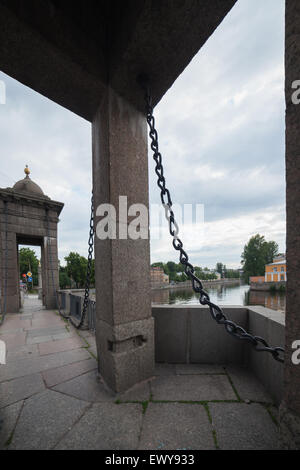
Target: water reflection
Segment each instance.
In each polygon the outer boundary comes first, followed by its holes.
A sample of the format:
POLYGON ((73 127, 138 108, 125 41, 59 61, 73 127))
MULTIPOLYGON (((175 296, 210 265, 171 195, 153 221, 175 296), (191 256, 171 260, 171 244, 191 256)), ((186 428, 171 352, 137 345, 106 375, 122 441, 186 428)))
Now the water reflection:
POLYGON ((285 293, 279 292, 252 291, 245 292, 245 301, 244 305, 262 305, 268 308, 275 310, 280 310, 285 311, 286 299, 285 293))
MULTIPOLYGON (((211 301, 221 305, 261 305, 271 309, 285 311, 285 295, 284 293, 264 291, 250 291, 249 285, 241 285, 238 283, 230 285, 222 284, 215 286, 204 288, 209 293, 211 301)), ((198 296, 193 292, 192 288, 188 288, 183 288, 158 289, 151 291, 152 299, 152 304, 199 304, 198 296)))

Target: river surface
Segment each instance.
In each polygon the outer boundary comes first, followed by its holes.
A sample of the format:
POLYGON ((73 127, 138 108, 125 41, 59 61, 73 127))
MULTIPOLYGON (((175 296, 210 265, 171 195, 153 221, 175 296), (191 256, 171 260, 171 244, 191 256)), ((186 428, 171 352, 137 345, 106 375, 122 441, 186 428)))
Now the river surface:
MULTIPOLYGON (((250 291, 249 285, 241 285, 237 283, 233 285, 219 285, 211 287, 203 287, 209 293, 211 301, 221 306, 224 305, 237 305, 241 306, 248 305, 261 305, 276 310, 285 311, 285 293, 272 293, 268 291, 250 291)), ((151 291, 152 299, 152 304, 199 304, 198 296, 193 292, 192 288, 180 288, 163 289, 156 289, 151 291)))

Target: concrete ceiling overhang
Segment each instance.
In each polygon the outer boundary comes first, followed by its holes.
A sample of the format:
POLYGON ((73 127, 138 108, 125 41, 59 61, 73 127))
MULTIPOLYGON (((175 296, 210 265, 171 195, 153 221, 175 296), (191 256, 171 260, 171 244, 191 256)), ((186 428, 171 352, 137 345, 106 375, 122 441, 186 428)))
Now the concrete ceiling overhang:
POLYGON ((162 97, 221 22, 237 0, 80 0, 75 2, 71 0, 0 0, 0 70, 64 107, 86 119, 92 121, 108 83, 120 94, 141 110, 144 110, 143 95, 136 81, 137 76, 142 73, 149 75, 154 104, 158 103, 162 97))

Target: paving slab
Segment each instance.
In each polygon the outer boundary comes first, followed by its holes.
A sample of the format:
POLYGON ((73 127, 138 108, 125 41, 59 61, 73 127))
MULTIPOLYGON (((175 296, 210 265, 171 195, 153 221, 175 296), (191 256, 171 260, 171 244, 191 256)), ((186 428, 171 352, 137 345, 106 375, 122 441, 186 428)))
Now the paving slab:
POLYGON ((61 352, 45 356, 40 356, 13 361, 8 364, 1 366, 0 382, 6 381, 11 379, 33 374, 35 373, 69 364, 91 358, 90 357, 89 353, 83 348, 75 350, 61 352))
POLYGON ((183 375, 179 376, 164 376, 156 377, 151 383, 151 388, 153 396, 153 400, 174 401, 195 401, 218 400, 235 400, 237 399, 235 394, 226 375, 183 375))
POLYGON ((6 449, 10 438, 12 433, 14 429, 24 401, 21 401, 0 409, 0 450, 6 449))
POLYGON ((98 355, 97 347, 96 343, 96 339, 95 336, 88 336, 84 338, 81 339, 83 340, 86 345, 87 347, 88 345, 88 350, 92 353, 94 357, 97 357, 98 355))
POLYGON ((35 319, 40 319, 51 318, 55 320, 58 319, 61 321, 64 321, 60 316, 53 311, 49 310, 40 310, 42 311, 37 311, 32 313, 32 319, 37 320, 35 319))
POLYGON ((31 319, 27 318, 22 318, 17 314, 6 315, 5 321, 1 327, 1 332, 3 333, 8 330, 19 328, 30 328, 31 326, 31 319))
POLYGON ((8 351, 15 351, 19 349, 26 344, 26 334, 25 332, 22 332, 18 333, 10 333, 5 334, 5 333, 0 336, 1 340, 5 342, 7 350, 8 351))
POLYGON ((279 408, 277 406, 273 405, 269 407, 268 408, 268 409, 271 414, 273 418, 276 422, 276 425, 280 424, 279 423, 279 408))
POLYGON ((11 361, 23 359, 32 357, 40 355, 39 354, 37 343, 32 345, 26 345, 22 346, 16 350, 10 351, 7 352, 7 362, 11 362, 11 361))
POLYGON ((156 363, 154 372, 155 376, 166 375, 175 375, 176 373, 176 365, 174 364, 168 364, 156 363))
POLYGON ((268 412, 262 405, 254 403, 250 404, 238 403, 209 403, 209 407, 212 419, 212 425, 216 432, 217 441, 220 449, 229 450, 271 450, 280 448, 278 429, 272 420, 268 412))
POLYGON ((85 338, 90 342, 90 341, 92 337, 95 341, 95 333, 94 333, 90 330, 80 330, 79 333, 79 335, 85 338))
POLYGON ((72 332, 68 332, 67 329, 65 332, 57 333, 53 335, 52 334, 52 339, 55 340, 71 338, 71 337, 75 336, 76 333, 72 332))
POLYGON ((59 391, 82 400, 90 402, 114 402, 116 399, 115 395, 101 380, 98 375, 98 372, 95 370, 84 374, 65 382, 58 385, 53 388, 53 390, 59 391))
POLYGON ((36 450, 38 449, 45 450, 53 448, 66 432, 70 430, 74 424, 80 417, 87 407, 87 403, 71 397, 49 390, 47 390, 26 400, 17 424, 9 449, 27 450, 28 449, 36 450))
POLYGON ((92 346, 88 347, 88 351, 96 358, 98 357, 98 354, 96 345, 90 345, 92 346))
POLYGON ((29 344, 36 344, 53 341, 62 339, 66 339, 71 338, 75 336, 75 334, 71 332, 69 332, 65 329, 62 328, 58 330, 53 334, 54 333, 47 334, 47 333, 50 329, 45 328, 44 330, 44 334, 38 335, 33 335, 29 334, 31 330, 29 331, 28 332, 26 343, 29 344))
POLYGON ((142 402, 147 401, 150 399, 151 392, 150 385, 150 381, 146 380, 148 381, 144 381, 141 383, 137 384, 125 392, 117 394, 115 398, 116 400, 120 400, 121 402, 132 401, 138 401, 142 402))
POLYGON ((54 326, 42 328, 36 328, 28 330, 28 337, 33 337, 31 338, 42 336, 50 336, 63 333, 67 333, 68 332, 63 324, 61 325, 54 326))
POLYGON ((85 346, 82 339, 77 336, 77 337, 73 336, 75 337, 65 339, 48 342, 45 342, 41 344, 40 343, 38 347, 39 349, 40 355, 45 355, 58 352, 70 350, 80 348, 85 346))
POLYGON ((150 403, 145 413, 140 442, 139 449, 154 450, 202 450, 215 449, 211 425, 209 421, 207 413, 203 405, 197 404, 161 403, 150 403))
POLYGON ((69 449, 90 450, 132 450, 137 449, 142 422, 142 406, 138 404, 125 404, 97 403, 87 410, 84 415, 75 425, 72 429, 60 442, 55 448, 65 450, 69 449))
POLYGON ((52 369, 42 372, 42 375, 47 387, 52 387, 66 381, 83 374, 92 370, 97 370, 97 362, 92 358, 83 361, 77 362, 60 367, 52 369))
POLYGON ((231 365, 233 366, 226 366, 226 369, 239 395, 242 400, 247 400, 260 402, 273 403, 273 399, 267 392, 264 387, 251 371, 241 367, 231 365))
POLYGON ((30 313, 22 313, 18 314, 19 316, 19 318, 24 319, 32 319, 34 315, 32 312, 30 313))
POLYGON ((39 392, 44 391, 45 387, 41 374, 34 374, 30 375, 5 382, 0 383, 0 408, 16 402, 29 397, 39 392))
POLYGON ((3 332, 0 327, 0 338, 2 335, 15 334, 19 333, 23 333, 25 332, 23 328, 15 328, 7 330, 6 330, 3 332))
POLYGON ((33 318, 32 321, 32 328, 35 328, 52 327, 55 325, 64 325, 64 324, 60 318, 56 316, 52 315, 53 316, 49 316, 37 318, 33 318))
POLYGON ((44 342, 48 342, 52 340, 54 338, 50 335, 45 335, 47 336, 28 337, 27 336, 26 344, 30 345, 37 344, 44 342))
POLYGON ((176 374, 178 375, 211 374, 225 374, 224 366, 220 365, 206 364, 177 364, 176 367, 176 374))

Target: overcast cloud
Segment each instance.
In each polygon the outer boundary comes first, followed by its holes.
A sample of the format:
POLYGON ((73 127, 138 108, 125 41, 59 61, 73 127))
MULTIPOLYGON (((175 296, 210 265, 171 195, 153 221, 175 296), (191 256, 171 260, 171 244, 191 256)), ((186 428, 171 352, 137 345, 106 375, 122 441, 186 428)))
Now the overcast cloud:
MULTIPOLYGON (((219 260, 229 267, 239 267, 241 251, 251 235, 258 233, 277 242, 282 252, 285 248, 284 90, 284 0, 239 0, 218 28, 157 106, 155 112, 167 182, 174 204, 204 204, 204 237, 199 235, 202 227, 193 226, 183 241, 193 263, 204 266, 214 267, 219 260)), ((87 256, 91 182, 91 127, 89 123, 1 73, 0 78, 6 84, 6 105, 0 105, 0 130, 1 152, 0 187, 11 186, 22 177, 25 164, 29 165, 32 177, 51 198, 65 203, 59 226, 59 256, 61 260, 72 250, 87 256)), ((168 231, 163 230, 163 239, 151 241, 151 261, 177 261, 177 253, 173 250, 168 231)), ((150 202, 158 203, 160 199, 151 154, 149 150, 149 178, 150 202)))

